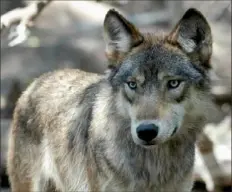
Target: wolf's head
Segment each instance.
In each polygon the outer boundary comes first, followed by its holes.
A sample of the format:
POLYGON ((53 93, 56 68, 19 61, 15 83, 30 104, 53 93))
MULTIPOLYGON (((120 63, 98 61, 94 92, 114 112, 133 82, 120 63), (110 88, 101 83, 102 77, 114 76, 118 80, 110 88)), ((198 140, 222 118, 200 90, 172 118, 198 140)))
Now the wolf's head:
POLYGON ((147 146, 162 143, 178 135, 190 133, 189 129, 194 129, 194 124, 203 117, 208 99, 209 83, 208 74, 210 67, 210 60, 212 52, 212 39, 210 26, 203 15, 195 9, 189 9, 183 16, 172 31, 168 35, 159 37, 155 34, 143 34, 138 29, 115 10, 109 10, 104 21, 104 33, 106 45, 106 54, 109 61, 109 70, 108 79, 117 98, 117 105, 118 109, 122 115, 131 120, 131 132, 134 142, 143 146, 147 146))

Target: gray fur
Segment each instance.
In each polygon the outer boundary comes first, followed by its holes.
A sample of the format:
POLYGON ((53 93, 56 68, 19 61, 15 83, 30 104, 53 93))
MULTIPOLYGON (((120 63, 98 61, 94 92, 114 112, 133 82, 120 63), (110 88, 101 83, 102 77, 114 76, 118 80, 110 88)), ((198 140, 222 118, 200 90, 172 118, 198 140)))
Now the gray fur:
MULTIPOLYGON (((208 69, 194 60, 179 47, 175 47, 169 40, 148 41, 144 35, 143 44, 136 44, 137 51, 133 51, 131 45, 126 46, 130 53, 116 53, 121 55, 107 75, 103 76, 74 69, 65 69, 44 74, 33 82, 22 95, 18 101, 15 111, 10 137, 10 145, 8 157, 8 169, 12 191, 48 191, 55 188, 59 191, 105 191, 186 192, 191 191, 193 181, 192 176, 195 154, 195 142, 205 122, 207 111, 210 107, 208 69), (159 125, 160 129, 158 136, 151 142, 151 146, 146 146, 136 135, 136 127, 145 120, 159 125), (166 90, 167 76, 174 78, 180 78, 184 81, 179 88, 172 90, 166 90), (127 83, 129 78, 135 78, 139 87, 134 91, 129 89, 127 83)), ((107 15, 108 21, 113 11, 113 19, 118 22, 117 27, 127 26, 126 34, 131 41, 134 36, 139 37, 143 35, 129 34, 138 32, 127 23, 121 24, 125 20, 116 12, 111 10, 107 15)), ((113 26, 104 28, 109 29, 115 33, 113 26)), ((111 54, 110 61, 115 61, 111 54)), ((111 24, 105 21, 105 25, 111 24)), ((108 34, 108 39, 112 36, 108 34)), ((112 47, 110 51, 114 51, 112 47)))

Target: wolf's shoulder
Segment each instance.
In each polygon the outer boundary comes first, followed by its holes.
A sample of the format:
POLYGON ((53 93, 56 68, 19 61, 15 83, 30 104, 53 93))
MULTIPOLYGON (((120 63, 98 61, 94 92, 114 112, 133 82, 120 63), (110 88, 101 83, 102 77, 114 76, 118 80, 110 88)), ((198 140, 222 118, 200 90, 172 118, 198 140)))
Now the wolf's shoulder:
POLYGON ((29 102, 36 104, 40 103, 47 106, 56 105, 65 105, 70 104, 74 102, 78 102, 78 101, 83 94, 87 90, 91 87, 97 86, 100 82, 101 84, 103 78, 102 75, 83 71, 78 69, 63 69, 61 70, 56 70, 51 72, 47 72, 36 78, 33 81, 24 91, 19 99, 18 103, 23 103, 28 105, 29 102))

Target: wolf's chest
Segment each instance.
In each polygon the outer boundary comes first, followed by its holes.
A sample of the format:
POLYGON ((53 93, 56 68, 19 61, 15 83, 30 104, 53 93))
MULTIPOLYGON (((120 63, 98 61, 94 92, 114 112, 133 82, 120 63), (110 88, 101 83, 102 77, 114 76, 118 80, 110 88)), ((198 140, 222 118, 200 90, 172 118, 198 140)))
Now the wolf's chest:
POLYGON ((182 180, 189 172, 192 169, 194 161, 194 144, 190 144, 186 146, 178 146, 181 148, 165 148, 156 150, 154 153, 149 153, 146 151, 138 151, 136 154, 132 151, 128 151, 120 152, 116 155, 112 156, 115 158, 111 159, 109 155, 111 163, 115 168, 112 177, 114 182, 123 183, 129 188, 137 189, 149 189, 167 185, 171 182, 177 182, 182 180))
POLYGON ((125 167, 120 167, 123 169, 117 173, 110 173, 106 181, 104 178, 101 182, 103 187, 103 191, 142 191, 146 192, 157 191, 157 189, 164 189, 168 186, 172 185, 173 183, 177 183, 184 178, 191 169, 192 165, 190 164, 183 165, 182 170, 180 161, 175 163, 172 161, 167 164, 167 163, 155 161, 155 163, 149 163, 146 165, 133 165, 125 163, 125 167))
POLYGON ((185 178, 186 174, 192 169, 194 162, 194 144, 185 149, 183 149, 170 152, 169 150, 159 151, 159 153, 151 155, 147 155, 143 163, 139 165, 135 163, 130 167, 131 171, 131 178, 135 180, 135 182, 139 185, 149 186, 150 188, 162 186, 166 185, 171 182, 177 182, 185 178))

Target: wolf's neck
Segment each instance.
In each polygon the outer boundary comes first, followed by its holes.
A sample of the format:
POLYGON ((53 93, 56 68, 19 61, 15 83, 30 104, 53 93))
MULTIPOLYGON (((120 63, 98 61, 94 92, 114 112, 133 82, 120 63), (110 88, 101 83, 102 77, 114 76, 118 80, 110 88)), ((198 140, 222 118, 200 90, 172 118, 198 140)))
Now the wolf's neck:
POLYGON ((156 182, 158 178, 162 178, 168 182, 173 176, 174 172, 182 176, 188 171, 190 170, 193 165, 194 161, 194 142, 190 141, 170 141, 166 143, 155 146, 151 149, 146 149, 134 143, 132 139, 127 135, 123 136, 119 134, 120 135, 115 135, 114 139, 106 139, 102 145, 106 147, 102 149, 101 153, 104 157, 104 161, 111 165, 105 168, 113 173, 117 173, 116 177, 117 176, 121 177, 126 175, 126 179, 138 182, 144 182, 145 186, 150 183, 156 182), (182 164, 183 162, 188 162, 183 168, 182 164), (165 178, 162 176, 165 172, 165 178))

